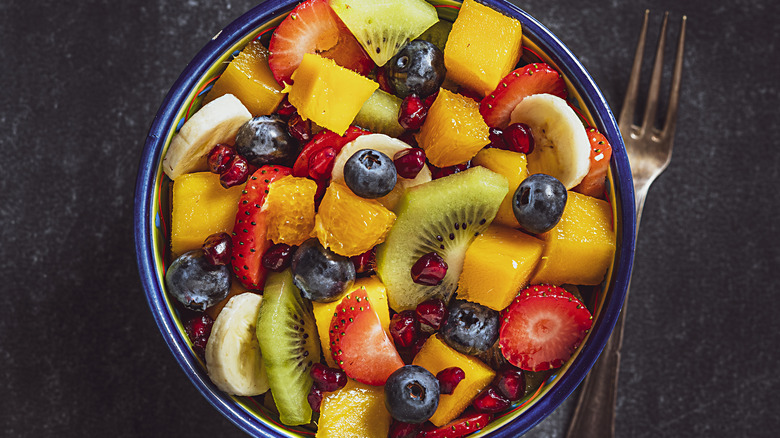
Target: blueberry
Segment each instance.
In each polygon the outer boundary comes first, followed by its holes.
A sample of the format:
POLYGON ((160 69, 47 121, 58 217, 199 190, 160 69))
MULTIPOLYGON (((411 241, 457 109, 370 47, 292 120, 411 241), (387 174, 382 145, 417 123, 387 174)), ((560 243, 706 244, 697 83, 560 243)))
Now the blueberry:
POLYGON ((475 355, 485 352, 494 344, 498 337, 499 331, 499 313, 489 308, 476 303, 454 299, 450 304, 448 310, 448 317, 440 333, 443 339, 450 347, 464 354, 475 355))
POLYGON ((561 182, 552 176, 544 174, 533 174, 521 182, 514 194, 512 204, 514 214, 521 227, 530 233, 539 234, 551 230, 559 221, 563 213, 567 200, 567 190, 561 182))
POLYGON ((387 195, 395 186, 397 179, 397 172, 393 160, 383 153, 372 149, 361 149, 350 157, 347 161, 344 167, 344 179, 347 186, 358 196, 372 199, 381 197, 387 195))
POLYGON ((444 81, 446 72, 442 51, 432 43, 422 40, 414 40, 407 44, 392 58, 388 62, 385 67, 388 80, 396 95, 403 99, 410 94, 414 94, 424 97, 435 93, 444 81))
POLYGON ((293 256, 291 264, 294 284, 299 288, 303 297, 316 302, 330 302, 335 300, 353 285, 356 275, 354 266, 350 259, 339 255, 323 247, 318 240, 313 238, 306 241, 298 248, 293 256))
POLYGON ((416 365, 406 365, 392 373, 387 380, 384 387, 385 397, 385 404, 392 417, 398 421, 418 424, 427 421, 435 412, 438 406, 440 394, 439 383, 435 376, 423 367, 416 365))
POLYGON ((301 148, 297 141, 288 134, 287 122, 276 116, 259 116, 250 120, 240 127, 236 137, 235 146, 237 152, 244 157, 251 164, 258 167, 267 164, 274 164, 286 166, 291 166, 297 158, 301 148))
POLYGON ((207 259, 202 249, 187 252, 175 259, 168 269, 165 275, 165 283, 170 294, 189 309, 200 311, 212 306, 227 297, 230 286, 230 270, 226 265, 213 266, 207 259))

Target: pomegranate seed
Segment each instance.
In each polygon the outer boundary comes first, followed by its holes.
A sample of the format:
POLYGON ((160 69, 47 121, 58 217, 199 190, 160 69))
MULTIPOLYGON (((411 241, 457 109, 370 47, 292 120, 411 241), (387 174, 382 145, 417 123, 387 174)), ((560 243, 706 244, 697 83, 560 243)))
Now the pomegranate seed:
POLYGON ((322 402, 323 394, 322 390, 315 385, 312 385, 309 393, 307 396, 307 400, 311 407, 314 412, 320 412, 321 402, 322 402))
POLYGON ((315 383, 322 391, 329 392, 335 391, 345 386, 348 380, 345 372, 338 369, 331 368, 321 363, 315 363, 311 368, 310 373, 315 383))
POLYGON ((337 154, 335 148, 331 147, 326 147, 316 152, 309 160, 309 176, 316 181, 323 180, 330 178, 335 158, 337 154))
POLYGON ((398 176, 409 179, 414 179, 424 167, 426 158, 423 150, 419 148, 409 148, 396 153, 393 158, 398 176))
POLYGON ((310 141, 312 137, 311 126, 311 122, 308 120, 304 120, 296 111, 288 120, 288 131, 292 137, 298 140, 302 144, 310 141))
POLYGON ((245 183, 249 175, 249 167, 245 158, 240 155, 236 154, 231 161, 228 169, 224 173, 220 174, 220 182, 223 187, 228 188, 245 183))
POLYGON ((503 137, 503 131, 498 128, 489 128, 489 138, 490 144, 487 146, 500 149, 507 149, 507 147, 503 137))
POLYGON ((193 345, 193 349, 199 357, 203 358, 205 354, 205 348, 213 326, 214 320, 206 314, 204 313, 189 320, 185 325, 185 331, 193 345))
POLYGON ((389 327, 390 333, 394 340, 397 347, 402 348, 411 347, 418 336, 420 332, 420 326, 414 311, 410 310, 406 310, 395 314, 391 319, 389 327))
POLYGON ((427 115, 427 110, 419 96, 412 94, 403 99, 399 113, 398 122, 404 129, 411 130, 418 130, 424 122, 427 115))
POLYGON ((450 367, 442 370, 435 375, 440 385, 440 394, 452 394, 457 386, 465 377, 465 372, 459 367, 450 367))
POLYGON ((505 149, 517 152, 528 154, 532 152, 534 148, 534 139, 530 128, 528 125, 521 123, 512 123, 503 132, 502 137, 506 146, 505 149))
POLYGON ((425 343, 430 336, 430 334, 421 331, 420 335, 411 347, 410 351, 411 355, 412 360, 419 352, 422 348, 425 343))
POLYGON ((474 400, 472 404, 477 411, 488 413, 497 413, 507 408, 512 404, 509 400, 498 392, 494 386, 490 386, 480 393, 474 400))
POLYGON ((211 265, 217 266, 221 266, 229 264, 231 260, 232 250, 232 237, 228 234, 223 232, 210 235, 204 242, 202 246, 206 259, 211 265))
POLYGON ((315 209, 318 209, 321 202, 327 189, 329 184, 327 180, 317 180, 317 190, 315 193, 315 209))
POLYGON ((435 331, 439 330, 447 317, 448 313, 446 304, 440 299, 431 299, 418 305, 415 312, 418 320, 421 324, 429 327, 435 331))
POLYGON ((280 272, 290 266, 292 257, 295 249, 289 245, 283 243, 279 243, 271 246, 263 255, 262 260, 262 264, 265 268, 275 272, 280 272))
POLYGON ((414 282, 418 284, 433 286, 440 284, 446 274, 448 268, 447 264, 441 256, 435 252, 431 252, 420 257, 411 268, 411 275, 414 282))
POLYGON ((432 174, 432 179, 437 179, 456 173, 460 172, 467 169, 471 167, 471 161, 456 165, 443 168, 438 168, 434 166, 429 166, 432 174))
POLYGON ((414 438, 419 434, 421 426, 420 424, 407 423, 394 420, 392 421, 388 434, 388 438, 414 438))
POLYGON ((436 92, 426 97, 423 102, 424 106, 429 109, 432 105, 436 99, 439 93, 438 90, 436 92))
POLYGON ((298 111, 289 101, 286 96, 279 105, 277 109, 276 113, 282 117, 286 118, 291 116, 298 111))
POLYGON ((525 395, 526 384, 525 379, 525 375, 522 370, 512 367, 505 367, 499 371, 495 381, 495 385, 498 392, 512 402, 520 399, 525 395))
POLYGON ((355 268, 356 274, 369 274, 373 272, 376 265, 375 252, 373 248, 372 249, 361 254, 354 256, 350 258, 355 268))
POLYGON ((418 143, 415 137, 414 132, 408 131, 404 131, 404 133, 399 136, 398 139, 411 146, 412 147, 419 147, 418 143))
POLYGON ((211 150, 207 156, 207 160, 209 169, 212 173, 221 174, 225 172, 229 167, 231 161, 236 154, 233 148, 226 144, 218 144, 211 150))

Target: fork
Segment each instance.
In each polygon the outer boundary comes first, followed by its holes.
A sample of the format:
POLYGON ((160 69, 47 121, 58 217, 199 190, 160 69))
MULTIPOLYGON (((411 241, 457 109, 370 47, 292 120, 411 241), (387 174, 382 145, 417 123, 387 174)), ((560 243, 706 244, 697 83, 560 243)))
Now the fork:
MULTIPOLYGON (((662 71, 668 12, 664 16, 658 41, 645 109, 641 125, 633 124, 639 85, 639 80, 648 24, 649 10, 646 9, 624 102, 618 123, 629 160, 634 184, 637 233, 646 196, 651 183, 664 171, 670 162, 678 109, 684 46, 685 29, 687 17, 682 17, 667 111, 663 128, 655 128, 662 71)), ((613 438, 615 430, 615 411, 617 396, 618 375, 628 292, 627 288, 624 303, 614 331, 597 361, 581 385, 581 391, 566 438, 613 438)))

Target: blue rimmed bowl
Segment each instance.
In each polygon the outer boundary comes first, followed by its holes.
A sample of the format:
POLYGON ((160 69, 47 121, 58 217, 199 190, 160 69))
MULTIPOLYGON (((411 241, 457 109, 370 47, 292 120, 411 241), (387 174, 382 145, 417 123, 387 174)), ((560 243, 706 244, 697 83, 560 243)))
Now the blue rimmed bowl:
MULTIPOLYGON (((170 215, 168 197, 170 182, 162 171, 162 158, 173 136, 185 121, 200 107, 203 97, 234 55, 255 38, 266 38, 299 1, 295 0, 267 0, 251 10, 226 27, 203 48, 189 64, 167 94, 153 122, 144 147, 136 183, 134 214, 134 228, 138 267, 148 302, 161 333, 174 356, 194 385, 215 408, 248 434, 259 437, 312 437, 315 433, 311 429, 283 426, 272 411, 264 407, 261 398, 233 397, 222 393, 210 382, 202 362, 197 358, 185 333, 180 316, 166 292, 163 279, 166 264, 169 260, 168 247, 170 215)), ((633 259, 635 223, 633 186, 626 152, 613 115, 599 89, 581 64, 559 39, 532 17, 505 0, 478 0, 481 2, 522 22, 524 37, 524 61, 529 62, 546 62, 562 73, 568 87, 569 101, 587 125, 593 126, 606 135, 614 149, 608 177, 608 200, 612 206, 617 238, 617 251, 605 281, 592 297, 595 321, 591 331, 571 360, 546 379, 539 390, 516 403, 511 410, 497 417, 484 429, 472 436, 515 437, 527 431, 553 411, 576 387, 592 366, 606 343, 616 322, 626 292, 633 259)), ((448 0, 433 0, 441 18, 454 21, 461 3, 448 0)))

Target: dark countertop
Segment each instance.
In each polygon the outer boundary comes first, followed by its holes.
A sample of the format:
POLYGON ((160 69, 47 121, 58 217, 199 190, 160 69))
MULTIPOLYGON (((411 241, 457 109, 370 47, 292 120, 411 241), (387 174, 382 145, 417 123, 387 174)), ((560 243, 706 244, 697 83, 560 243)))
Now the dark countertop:
MULTIPOLYGON (((3 91, 0 95, 0 147, 5 158, 0 185, 0 277, 5 313, 0 319, 0 436, 243 436, 242 432, 213 409, 189 382, 162 340, 147 306, 137 273, 132 232, 132 204, 136 170, 146 133, 164 96, 189 60, 216 32, 256 3, 252 1, 96 0, 76 3, 47 1, 3 2, 0 6, 0 57, 3 91)), ((556 33, 584 63, 617 113, 620 106, 644 8, 652 9, 650 41, 653 46, 663 10, 670 9, 673 36, 682 13, 688 16, 687 45, 676 147, 671 165, 650 189, 641 226, 624 345, 616 428, 618 437, 775 437, 780 426, 780 375, 773 369, 780 357, 780 319, 777 315, 778 227, 778 170, 780 166, 778 114, 779 3, 770 0, 729 2, 652 0, 642 2, 529 0, 517 3, 556 33)), ((571 398, 527 436, 562 437, 574 403, 571 398)))

